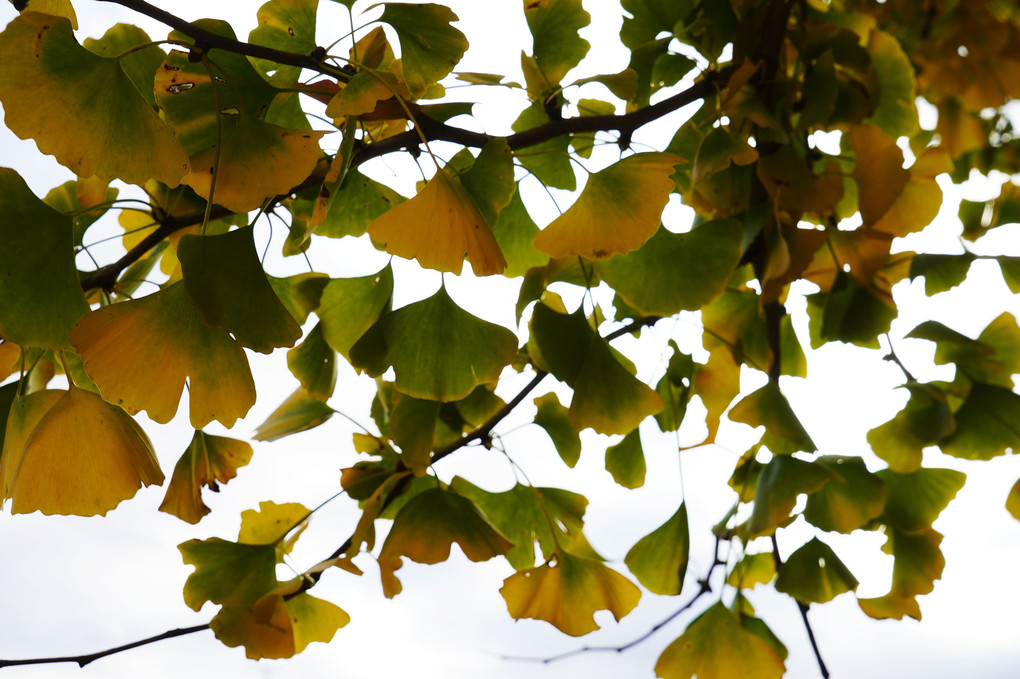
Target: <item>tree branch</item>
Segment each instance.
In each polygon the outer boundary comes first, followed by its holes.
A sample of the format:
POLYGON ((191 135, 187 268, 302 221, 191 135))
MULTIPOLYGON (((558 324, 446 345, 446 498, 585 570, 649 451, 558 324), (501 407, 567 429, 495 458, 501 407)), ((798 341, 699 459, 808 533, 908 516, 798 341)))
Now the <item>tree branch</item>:
POLYGON ((71 656, 47 658, 0 660, 0 668, 15 666, 64 663, 77 663, 81 668, 96 660, 112 655, 167 639, 188 635, 209 629, 211 625, 207 623, 190 627, 171 630, 151 637, 101 651, 77 656, 71 656))
POLYGON ((241 41, 213 33, 164 10, 154 6, 143 0, 97 0, 101 2, 108 2, 119 5, 159 21, 194 39, 196 47, 203 52, 213 48, 310 70, 347 82, 349 76, 338 69, 324 64, 322 58, 311 54, 307 55, 285 51, 241 41))

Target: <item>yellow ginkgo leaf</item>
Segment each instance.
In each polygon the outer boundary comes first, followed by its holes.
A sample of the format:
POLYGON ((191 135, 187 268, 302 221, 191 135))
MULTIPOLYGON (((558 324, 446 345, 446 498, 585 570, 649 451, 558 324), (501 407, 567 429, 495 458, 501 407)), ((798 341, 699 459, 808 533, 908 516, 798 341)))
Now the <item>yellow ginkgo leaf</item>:
POLYGON ((398 256, 417 260, 423 267, 460 274, 466 253, 476 276, 500 274, 506 268, 506 262, 496 240, 481 214, 464 188, 449 175, 445 169, 440 169, 417 195, 377 217, 367 228, 374 241, 383 243, 387 252, 398 256))
POLYGON ((190 158, 192 171, 181 181, 203 197, 208 198, 211 188, 214 192, 213 202, 235 212, 243 212, 257 208, 269 197, 287 193, 307 177, 315 167, 321 154, 318 141, 325 132, 306 130, 292 130, 272 125, 248 116, 241 116, 235 128, 225 135, 217 158, 217 147, 213 146, 197 153, 190 158), (215 188, 211 184, 215 174, 215 188))
POLYGON ((132 414, 144 409, 154 421, 167 423, 176 413, 185 380, 189 378, 191 423, 197 430, 215 419, 228 428, 255 403, 255 388, 246 356, 240 346, 223 330, 206 326, 192 305, 182 284, 177 283, 157 293, 135 300, 109 305, 93 311, 82 318, 71 333, 72 343, 85 362, 86 370, 107 400, 120 404, 132 414))
POLYGON ((134 420, 121 409, 107 403, 96 394, 72 386, 69 391, 44 390, 17 397, 10 413, 2 458, 3 499, 12 499, 12 513, 28 513, 39 510, 45 514, 104 515, 122 501, 132 497, 142 485, 162 484, 164 478, 147 437, 134 420))
POLYGON ((601 171, 591 175, 579 198, 571 207, 536 236, 534 240, 535 248, 556 258, 578 256, 592 259, 603 259, 615 254, 623 254, 641 247, 658 229, 662 212, 675 185, 671 178, 674 166, 682 161, 680 157, 669 153, 642 153, 630 156, 601 171))
POLYGON ((516 619, 529 618, 545 620, 567 634, 580 637, 599 628, 592 617, 595 611, 609 609, 618 621, 635 607, 641 595, 639 589, 624 576, 597 561, 574 556, 561 550, 552 561, 539 567, 523 570, 506 579, 500 591, 506 601, 510 615, 516 619))
POLYGON ((201 491, 204 485, 216 492, 219 483, 225 483, 236 476, 238 467, 246 465, 252 456, 252 448, 248 443, 230 438, 210 435, 197 429, 194 437, 176 465, 165 498, 158 510, 174 515, 189 523, 196 523, 211 510, 202 502, 201 491))

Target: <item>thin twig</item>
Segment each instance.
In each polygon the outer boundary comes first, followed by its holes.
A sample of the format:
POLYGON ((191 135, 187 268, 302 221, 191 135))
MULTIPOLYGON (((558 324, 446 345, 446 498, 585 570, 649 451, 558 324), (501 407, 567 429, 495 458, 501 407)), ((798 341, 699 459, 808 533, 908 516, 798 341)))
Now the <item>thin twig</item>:
POLYGON ((82 667, 98 659, 167 639, 188 635, 210 629, 210 624, 206 624, 166 631, 157 635, 102 651, 75 656, 71 656, 47 658, 0 660, 0 668, 15 666, 63 663, 75 663, 82 667))
POLYGON ((900 368, 908 382, 914 382, 916 381, 914 377, 906 367, 894 350, 891 338, 887 333, 885 336, 889 346, 889 353, 883 357, 883 360, 890 361, 896 364, 900 368))

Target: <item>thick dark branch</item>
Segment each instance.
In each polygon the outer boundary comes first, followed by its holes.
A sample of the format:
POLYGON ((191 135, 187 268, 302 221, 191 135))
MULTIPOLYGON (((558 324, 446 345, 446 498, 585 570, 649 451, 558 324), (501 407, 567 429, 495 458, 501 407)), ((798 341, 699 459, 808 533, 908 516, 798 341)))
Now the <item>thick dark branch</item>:
POLYGON ((83 655, 47 658, 0 660, 0 668, 14 666, 65 663, 75 663, 82 667, 98 659, 167 639, 188 635, 209 629, 210 625, 206 624, 166 631, 158 635, 105 650, 83 655))
POLYGON ((102 2, 110 2, 132 10, 161 22, 192 38, 200 50, 218 49, 278 63, 307 69, 345 81, 349 77, 337 69, 327 65, 317 56, 294 53, 240 41, 210 32, 142 0, 98 0, 102 2))

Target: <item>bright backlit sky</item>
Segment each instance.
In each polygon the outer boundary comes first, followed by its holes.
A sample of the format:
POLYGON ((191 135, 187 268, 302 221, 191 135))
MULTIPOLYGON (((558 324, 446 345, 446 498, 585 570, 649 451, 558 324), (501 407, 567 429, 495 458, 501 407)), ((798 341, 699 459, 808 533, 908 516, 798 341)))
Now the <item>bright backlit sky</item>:
MULTIPOLYGON (((709 527, 722 517, 734 499, 724 485, 735 460, 757 438, 745 425, 726 426, 718 444, 677 455, 676 440, 648 424, 641 429, 648 461, 647 485, 635 492, 619 488, 604 470, 602 450, 616 440, 587 433, 580 465, 568 471, 536 427, 516 429, 502 443, 536 485, 560 484, 590 497, 587 534, 595 547, 618 567, 631 544, 673 514, 680 496, 681 468, 694 539, 686 592, 676 599, 646 595, 637 610, 617 625, 606 611, 596 617, 604 629, 579 641, 540 621, 512 622, 497 591, 511 571, 504 561, 469 564, 455 548, 451 562, 425 568, 408 562, 398 573, 405 591, 393 601, 383 598, 373 559, 358 560, 366 572, 360 579, 338 570, 327 574, 314 592, 348 610, 353 620, 329 645, 314 644, 293 660, 252 662, 203 633, 112 656, 80 670, 74 664, 5 669, 13 677, 178 677, 184 675, 246 677, 536 677, 651 677, 655 659, 692 617, 687 614, 627 653, 587 653, 549 665, 503 660, 501 654, 544 657, 590 645, 620 645, 638 637, 685 603, 712 561, 709 527)), ((220 493, 205 499, 214 512, 195 527, 156 511, 164 489, 147 489, 103 519, 0 514, 0 538, 5 546, 0 591, 6 614, 0 620, 0 658, 67 655, 100 650, 171 629, 207 622, 214 610, 194 613, 184 605, 180 590, 191 569, 181 563, 176 544, 195 537, 235 538, 240 512, 266 500, 316 505, 338 489, 339 469, 354 462, 350 425, 338 417, 317 429, 270 444, 255 444, 255 457, 220 493)), ((1014 677, 1020 656, 1014 614, 1020 603, 1012 566, 1020 556, 1020 526, 1002 508, 1008 490, 1020 475, 1020 461, 1012 457, 974 466, 931 452, 925 463, 961 469, 971 475, 967 485, 936 524, 948 564, 932 595, 920 599, 925 622, 878 622, 863 616, 850 594, 810 610, 813 627, 833 677, 1014 677)), ((835 345, 808 354, 809 378, 785 378, 782 387, 823 454, 864 455, 872 469, 883 465, 867 451, 865 432, 889 419, 906 400, 899 371, 876 352, 835 345)), ((964 287, 927 299, 920 280, 894 289, 904 316, 894 324, 892 337, 901 337, 921 321, 933 318, 973 337, 1004 309, 1020 316, 1020 305, 992 267, 978 262, 964 287)), ((450 3, 472 45, 461 70, 503 73, 519 79, 519 51, 531 49, 519 1, 450 3)), ((659 379, 669 337, 704 360, 697 333, 698 314, 685 314, 616 345, 636 360, 642 380, 659 379)), ((758 588, 749 599, 789 649, 788 677, 819 676, 794 603, 758 588)), ((881 553, 882 535, 823 536, 861 581, 860 596, 879 596, 888 590, 892 559, 881 553)), ((478 315, 512 328, 518 281, 466 278, 446 280, 454 300, 478 315)), ((583 33, 595 46, 577 76, 621 71, 628 57, 608 36, 618 32, 622 14, 617 1, 584 2, 594 21, 583 33)), ((271 357, 249 354, 259 391, 259 402, 231 433, 244 439, 296 386, 281 352, 271 357)), ((317 514, 293 556, 294 566, 304 569, 329 553, 350 533, 358 513, 339 500, 317 514)), ((18 169, 40 197, 72 175, 0 126, 0 163, 18 169)), ((317 239, 310 255, 316 268, 336 276, 364 275, 382 268, 388 257, 365 244, 317 239)), ((903 248, 960 253, 955 214, 959 197, 989 197, 991 187, 977 183, 949 193, 932 235, 905 240, 903 248)), ((448 481, 453 471, 496 491, 513 483, 508 466, 486 451, 464 450, 437 470, 448 481)), ((99 36, 116 21, 135 22, 157 38, 167 29, 103 1, 74 0, 80 21, 79 38, 99 36)), ((190 20, 213 8, 243 37, 254 27, 259 2, 156 2, 190 20)), ((162 428, 143 419, 167 475, 193 434, 185 416, 162 428)), ((429 296, 440 284, 439 274, 396 261, 396 306, 429 296)), ((476 116, 488 132, 505 133, 526 100, 512 93, 476 107, 476 116)), ((896 351, 919 380, 947 378, 952 371, 932 366, 932 344, 897 339, 896 351)), ((341 367, 334 407, 368 423, 364 384, 349 367, 341 367)), ((410 196, 419 173, 406 155, 373 163, 372 175, 410 196)), ((348 23, 341 5, 322 1, 319 43, 329 44, 348 23)), ((979 251, 1020 256, 1020 229, 1007 226, 981 243, 979 251)), ((266 265, 275 276, 307 270, 301 258, 284 261, 278 252, 284 234, 278 223, 266 265)), ((556 215, 550 196, 525 182, 527 205, 541 225, 556 215)), ((812 535, 812 529, 799 521, 779 536, 784 557, 812 535)), ((669 229, 684 230, 690 212, 676 201, 663 217, 669 229)), ((789 307, 802 338, 807 331, 802 294, 792 294, 789 307)), ((636 145, 665 146, 661 124, 636 135, 636 145)), ((700 441, 701 429, 696 424, 680 431, 683 444, 700 441)), ((549 377, 537 394, 555 388, 564 401, 569 392, 549 377)), ((758 387, 764 376, 747 373, 744 393, 758 387)), ((17 15, 7 3, 0 5, 0 26, 17 15)), ((593 162, 607 164, 618 157, 612 146, 593 162)), ((499 429, 507 432, 528 418, 515 415, 499 429)), ((517 379, 499 393, 508 398, 525 382, 517 379)), ((264 222, 255 229, 264 244, 271 232, 264 222)), ((436 153, 448 159, 457 149, 436 145, 436 153)), ((569 195, 554 193, 561 209, 569 205, 569 195)), ((696 608, 700 611, 720 595, 718 589, 696 608)), ((332 151, 340 142, 334 134, 323 142, 332 151)))

